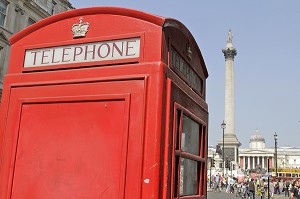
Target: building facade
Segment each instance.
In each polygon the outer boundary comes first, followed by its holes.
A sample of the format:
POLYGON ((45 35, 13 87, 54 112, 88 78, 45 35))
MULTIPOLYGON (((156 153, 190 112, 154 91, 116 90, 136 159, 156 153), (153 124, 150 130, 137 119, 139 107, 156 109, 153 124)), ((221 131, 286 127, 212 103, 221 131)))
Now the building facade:
MULTIPOLYGON (((248 174, 251 173, 257 173, 266 174, 269 160, 269 167, 274 173, 277 160, 277 169, 278 173, 285 170, 297 169, 298 171, 300 168, 300 147, 280 146, 277 149, 277 159, 275 154, 275 145, 270 147, 266 147, 265 140, 263 136, 262 136, 257 128, 255 132, 250 138, 249 143, 249 147, 245 148, 239 147, 239 160, 237 164, 231 164, 231 168, 225 168, 225 174, 229 174, 232 173, 236 175, 240 173, 248 174)), ((213 175, 215 172, 222 173, 223 171, 222 164, 222 157, 217 151, 215 147, 208 147, 208 170, 211 170, 213 175)))
POLYGON ((276 158, 277 160, 277 169, 290 168, 300 168, 300 147, 286 147, 282 146, 277 148, 277 159, 275 153, 275 143, 273 147, 265 147, 265 140, 263 136, 259 133, 258 128, 253 136, 251 136, 249 143, 249 148, 240 148, 239 157, 239 163, 240 167, 244 170, 254 170, 258 171, 263 170, 267 171, 267 164, 269 159, 269 167, 273 169, 276 165, 276 158))
POLYGON ((30 25, 34 24, 36 22, 52 15, 66 11, 72 9, 74 9, 71 4, 68 0, 0 0, 0 97, 1 97, 3 85, 3 78, 7 71, 8 60, 10 51, 9 38, 14 34, 25 28, 30 25))

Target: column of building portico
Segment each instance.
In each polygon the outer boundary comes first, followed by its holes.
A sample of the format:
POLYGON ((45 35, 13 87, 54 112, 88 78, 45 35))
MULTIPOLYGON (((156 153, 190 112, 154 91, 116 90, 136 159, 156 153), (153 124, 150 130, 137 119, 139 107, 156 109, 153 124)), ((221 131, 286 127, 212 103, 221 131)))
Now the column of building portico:
POLYGON ((262 156, 262 168, 264 168, 265 156, 262 156))
POLYGON ((246 167, 246 156, 243 156, 243 168, 245 171, 246 167))
POLYGON ((251 169, 250 158, 250 156, 248 156, 248 166, 247 164, 248 168, 246 169, 251 169))

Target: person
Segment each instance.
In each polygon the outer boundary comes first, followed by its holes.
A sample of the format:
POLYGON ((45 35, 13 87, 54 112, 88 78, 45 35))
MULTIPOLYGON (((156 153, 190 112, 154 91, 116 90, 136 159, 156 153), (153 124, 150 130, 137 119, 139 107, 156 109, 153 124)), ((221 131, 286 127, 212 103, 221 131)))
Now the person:
POLYGON ((249 182, 249 185, 248 190, 250 195, 250 199, 255 199, 255 188, 254 179, 250 179, 252 180, 249 182))
POLYGON ((222 189, 225 189, 227 186, 227 181, 225 176, 223 176, 222 179, 221 183, 222 185, 221 184, 222 189))
POLYGON ((257 187, 256 192, 257 195, 261 198, 262 197, 261 188, 260 184, 256 184, 258 185, 255 187, 257 187))
POLYGON ((268 192, 269 194, 268 185, 269 183, 267 182, 269 181, 264 179, 263 183, 264 182, 263 184, 265 192, 265 197, 269 198, 268 197, 268 192), (267 195, 266 196, 266 194, 267 194, 267 195))
POLYGON ((277 178, 274 183, 274 188, 275 194, 280 194, 279 185, 277 178))
POLYGON ((262 179, 260 190, 261 194, 261 199, 265 199, 265 189, 266 191, 265 186, 265 179, 262 179))
POLYGON ((230 184, 231 178, 229 175, 227 179, 227 184, 226 193, 229 193, 230 191, 230 184))
POLYGON ((283 180, 280 180, 278 184, 279 184, 279 195, 280 193, 280 192, 284 192, 284 184, 283 180))
POLYGON ((217 174, 214 181, 214 190, 215 192, 220 191, 219 182, 220 184, 220 178, 219 174, 217 174))
POLYGON ((234 194, 234 187, 235 181, 232 177, 229 183, 230 185, 230 193, 234 194))
POLYGON ((247 197, 248 198, 249 197, 248 192, 248 187, 247 182, 243 182, 242 185, 242 198, 246 198, 247 197))
POLYGON ((289 197, 289 191, 290 181, 286 180, 284 184, 284 187, 285 197, 287 197, 285 196, 289 197))
POLYGON ((291 190, 290 191, 290 199, 299 199, 299 195, 298 191, 299 185, 298 181, 293 181, 291 190))
POLYGON ((274 182, 273 179, 269 185, 269 193, 271 198, 274 198, 274 182))
POLYGON ((238 183, 236 185, 236 197, 241 196, 242 196, 242 184, 238 183))

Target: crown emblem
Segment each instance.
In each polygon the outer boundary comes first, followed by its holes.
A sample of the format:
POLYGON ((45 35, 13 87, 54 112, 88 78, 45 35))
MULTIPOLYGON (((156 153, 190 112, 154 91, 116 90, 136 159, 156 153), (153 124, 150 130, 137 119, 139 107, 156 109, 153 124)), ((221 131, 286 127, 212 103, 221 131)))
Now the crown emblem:
POLYGON ((84 37, 85 37, 85 36, 88 31, 89 25, 91 25, 87 22, 83 22, 83 18, 81 17, 80 16, 79 23, 73 24, 72 29, 73 34, 73 38, 84 37))

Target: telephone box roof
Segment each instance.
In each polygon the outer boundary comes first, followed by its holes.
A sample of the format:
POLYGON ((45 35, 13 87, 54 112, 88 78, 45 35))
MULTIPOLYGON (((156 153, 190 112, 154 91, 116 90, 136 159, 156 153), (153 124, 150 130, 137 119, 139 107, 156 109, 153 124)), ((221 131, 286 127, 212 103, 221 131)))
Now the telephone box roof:
POLYGON ((159 16, 140 11, 126 8, 114 7, 91 7, 89 8, 83 8, 71 10, 55 15, 51 16, 36 23, 30 26, 16 34, 9 39, 11 45, 16 44, 19 40, 33 32, 48 25, 59 21, 78 16, 90 15, 101 14, 110 14, 115 15, 126 16, 142 20, 164 28, 168 27, 172 27, 183 33, 188 39, 194 43, 194 46, 200 58, 201 64, 204 68, 205 76, 208 77, 208 72, 200 50, 194 38, 191 33, 186 27, 186 26, 177 20, 172 18, 166 18, 159 16))

